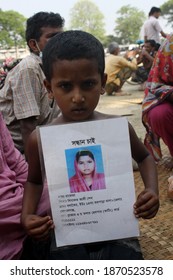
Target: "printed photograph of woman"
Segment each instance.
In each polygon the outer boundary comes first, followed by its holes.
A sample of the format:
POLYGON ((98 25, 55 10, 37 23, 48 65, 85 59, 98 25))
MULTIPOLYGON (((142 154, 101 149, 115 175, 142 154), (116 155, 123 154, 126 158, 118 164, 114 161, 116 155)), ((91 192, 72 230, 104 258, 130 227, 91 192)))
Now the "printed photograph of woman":
POLYGON ((75 174, 69 178, 70 187, 70 191, 71 193, 80 192, 92 191, 104 189, 106 188, 105 182, 105 178, 104 173, 97 172, 96 160, 93 153, 89 150, 83 150, 79 149, 75 156, 74 163, 75 174))

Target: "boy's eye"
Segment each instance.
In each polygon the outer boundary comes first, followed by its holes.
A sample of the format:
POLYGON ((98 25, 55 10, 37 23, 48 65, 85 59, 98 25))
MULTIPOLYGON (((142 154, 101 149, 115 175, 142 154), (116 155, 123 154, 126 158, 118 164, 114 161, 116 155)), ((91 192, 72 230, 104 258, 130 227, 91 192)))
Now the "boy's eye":
POLYGON ((72 85, 69 83, 64 83, 66 82, 62 83, 58 86, 62 89, 68 91, 72 88, 72 85))
POLYGON ((87 80, 89 81, 85 81, 82 85, 84 89, 88 89, 94 87, 96 84, 96 82, 92 80, 87 80))

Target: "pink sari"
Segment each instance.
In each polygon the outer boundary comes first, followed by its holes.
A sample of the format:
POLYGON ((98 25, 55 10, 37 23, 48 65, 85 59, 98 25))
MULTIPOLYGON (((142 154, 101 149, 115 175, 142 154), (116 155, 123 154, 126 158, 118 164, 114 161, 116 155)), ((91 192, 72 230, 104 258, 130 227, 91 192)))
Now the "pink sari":
POLYGON ((74 176, 70 178, 69 183, 70 181, 70 189, 71 193, 80 192, 92 191, 97 190, 104 189, 106 188, 105 181, 105 177, 103 173, 97 173, 96 170, 96 166, 95 166, 93 174, 93 180, 92 185, 91 187, 87 186, 83 177, 77 167, 77 163, 75 159, 75 170, 76 174, 74 176))
MULTIPOLYGON (((26 237, 26 235, 20 223, 20 218, 22 207, 22 203, 24 188, 24 184, 27 179, 28 166, 24 158, 20 153, 15 147, 10 134, 4 123, 1 113, 0 114, 0 260, 15 259, 19 259, 22 251, 23 246, 23 242, 26 237)), ((49 201, 47 197, 47 193, 45 188, 40 204, 38 212, 43 214, 49 205, 49 201)))

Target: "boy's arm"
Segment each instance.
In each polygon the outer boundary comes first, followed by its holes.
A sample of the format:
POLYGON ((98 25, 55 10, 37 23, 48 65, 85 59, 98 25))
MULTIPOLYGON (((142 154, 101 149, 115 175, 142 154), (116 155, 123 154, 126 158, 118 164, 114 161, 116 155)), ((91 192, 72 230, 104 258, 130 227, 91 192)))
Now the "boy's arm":
POLYGON ((29 138, 29 137, 33 130, 35 130, 37 123, 36 117, 28 117, 30 118, 21 119, 20 122, 20 127, 23 141, 24 145, 24 153, 27 160, 28 155, 27 154, 27 142, 29 138))
POLYGON ((158 181, 156 165, 153 158, 152 157, 147 150, 142 142, 140 141, 131 125, 129 125, 130 137, 131 145, 132 157, 137 161, 142 179, 144 183, 145 189, 138 196, 135 204, 134 205, 134 212, 137 218, 138 217, 147 218, 151 218, 155 216, 159 208, 159 200, 158 181))
POLYGON ((24 192, 22 210, 21 221, 27 233, 35 238, 41 239, 45 238, 48 234, 53 225, 53 222, 49 216, 44 217, 40 217, 35 214, 42 194, 43 186, 41 169, 39 155, 37 139, 36 131, 33 131, 30 136, 28 140, 27 148, 28 162, 28 178, 26 183, 24 187, 24 192))

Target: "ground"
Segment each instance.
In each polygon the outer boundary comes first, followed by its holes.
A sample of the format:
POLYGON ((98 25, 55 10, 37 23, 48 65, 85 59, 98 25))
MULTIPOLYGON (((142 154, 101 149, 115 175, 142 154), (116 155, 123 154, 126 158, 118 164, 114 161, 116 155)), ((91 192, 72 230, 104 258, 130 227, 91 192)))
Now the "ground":
MULTIPOLYGON (((172 225, 173 215, 173 201, 167 197, 167 189, 168 185, 167 180, 171 173, 171 172, 165 169, 162 165, 157 165, 159 182, 160 204, 160 208, 155 218, 148 220, 139 220, 140 234, 139 238, 144 257, 147 260, 173 260, 173 229, 172 225)), ((141 121, 141 102, 143 99, 143 92, 138 90, 139 85, 131 85, 127 83, 123 87, 123 91, 130 93, 132 95, 120 96, 107 96, 106 94, 101 97, 97 110, 106 113, 126 116, 129 121, 133 126, 137 134, 141 139, 143 141, 145 134, 145 129, 141 121)), ((137 194, 142 190, 143 184, 138 171, 135 171, 134 174, 136 193, 137 194)), ((161 144, 163 155, 167 155, 168 151, 165 145, 161 141, 161 144)))

